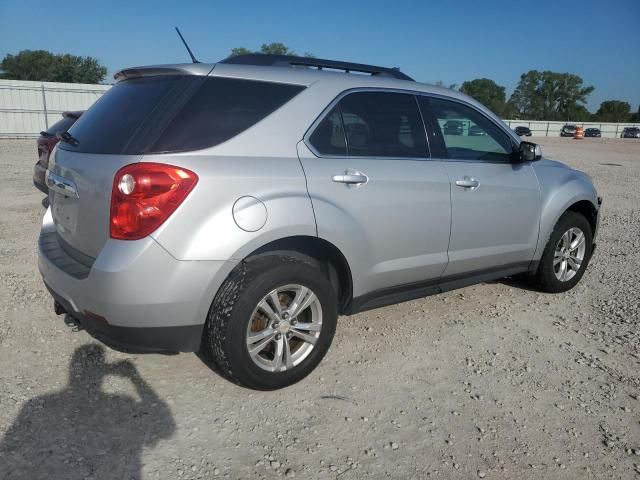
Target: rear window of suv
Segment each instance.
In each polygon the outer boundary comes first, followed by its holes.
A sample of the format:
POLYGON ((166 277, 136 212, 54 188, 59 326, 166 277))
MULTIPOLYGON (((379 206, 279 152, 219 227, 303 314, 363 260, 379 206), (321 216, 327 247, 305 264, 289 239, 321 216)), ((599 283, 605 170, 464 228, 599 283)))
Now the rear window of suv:
POLYGON ((158 153, 197 150, 217 145, 237 135, 255 124, 282 106, 302 90, 303 86, 260 81, 215 77, 169 75, 126 80, 115 85, 92 106, 68 131, 80 143, 76 146, 61 142, 60 148, 79 152, 105 154, 135 154, 158 153))

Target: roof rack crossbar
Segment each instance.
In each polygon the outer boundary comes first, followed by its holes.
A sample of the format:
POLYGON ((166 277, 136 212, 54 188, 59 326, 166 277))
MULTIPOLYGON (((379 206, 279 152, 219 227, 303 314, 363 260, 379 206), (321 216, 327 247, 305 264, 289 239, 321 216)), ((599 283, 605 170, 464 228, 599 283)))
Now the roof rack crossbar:
POLYGON ((367 73, 373 75, 387 76, 398 79, 414 81, 413 79, 396 68, 390 68, 363 64, 307 57, 284 55, 261 54, 257 53, 234 56, 224 59, 219 63, 233 64, 294 67, 297 66, 314 67, 321 71, 326 68, 338 70, 343 70, 347 73, 352 72, 367 73))

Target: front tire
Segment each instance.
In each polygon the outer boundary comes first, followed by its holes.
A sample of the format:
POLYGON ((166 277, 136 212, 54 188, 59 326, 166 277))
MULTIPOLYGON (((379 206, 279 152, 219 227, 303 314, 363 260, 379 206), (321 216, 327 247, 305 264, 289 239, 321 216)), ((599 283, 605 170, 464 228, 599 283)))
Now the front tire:
POLYGON ((202 345, 205 353, 225 376, 236 383, 253 389, 270 390, 281 388, 297 382, 309 374, 320 362, 328 350, 334 336, 337 320, 337 295, 321 265, 311 258, 295 254, 280 254, 255 257, 242 262, 231 274, 218 291, 210 309, 202 345))
POLYGON ((558 293, 570 290, 578 283, 584 274, 591 257, 593 245, 593 235, 591 226, 584 216, 572 211, 567 211, 559 219, 547 243, 535 276, 537 283, 542 291, 553 293, 558 293))

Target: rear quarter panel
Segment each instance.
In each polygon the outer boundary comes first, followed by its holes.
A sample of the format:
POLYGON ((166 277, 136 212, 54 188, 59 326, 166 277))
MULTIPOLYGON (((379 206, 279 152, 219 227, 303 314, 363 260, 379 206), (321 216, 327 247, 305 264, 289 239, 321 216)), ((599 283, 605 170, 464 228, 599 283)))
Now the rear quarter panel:
MULTIPOLYGON (((162 162, 175 164, 193 171, 198 175, 198 184, 176 211, 152 236, 178 260, 240 260, 261 246, 274 240, 293 235, 316 236, 316 227, 303 173, 297 157, 249 157, 184 155, 179 158, 162 156, 162 162), (234 220, 233 207, 237 200, 247 196, 254 197, 264 204, 264 225, 256 231, 245 231, 234 220)), ((161 160, 150 155, 144 161, 156 161, 161 160)))

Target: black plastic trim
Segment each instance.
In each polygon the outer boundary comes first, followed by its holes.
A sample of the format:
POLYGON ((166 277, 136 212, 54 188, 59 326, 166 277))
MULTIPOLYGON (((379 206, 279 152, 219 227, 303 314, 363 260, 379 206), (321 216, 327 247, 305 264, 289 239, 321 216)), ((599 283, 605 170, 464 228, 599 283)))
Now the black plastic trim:
POLYGON ((83 279, 88 277, 91 267, 80 262, 66 252, 62 247, 57 232, 53 231, 52 232, 42 233, 39 238, 39 248, 43 255, 58 268, 68 274, 78 279, 83 279))
POLYGON ((402 80, 414 81, 414 79, 403 73, 397 68, 392 68, 348 62, 297 56, 253 53, 226 58, 218 63, 227 64, 291 67, 300 66, 317 67, 320 71, 324 68, 343 70, 347 73, 351 71, 375 75, 386 76, 402 80))
POLYGON ((349 315, 389 305, 395 304, 460 288, 474 284, 496 280, 504 277, 526 272, 531 272, 537 270, 537 262, 520 262, 512 264, 504 265, 450 276, 437 279, 418 282, 382 289, 354 298, 345 310, 345 314, 349 315))
POLYGON ((33 185, 39 190, 46 195, 48 195, 48 187, 45 185, 33 179, 33 185))

